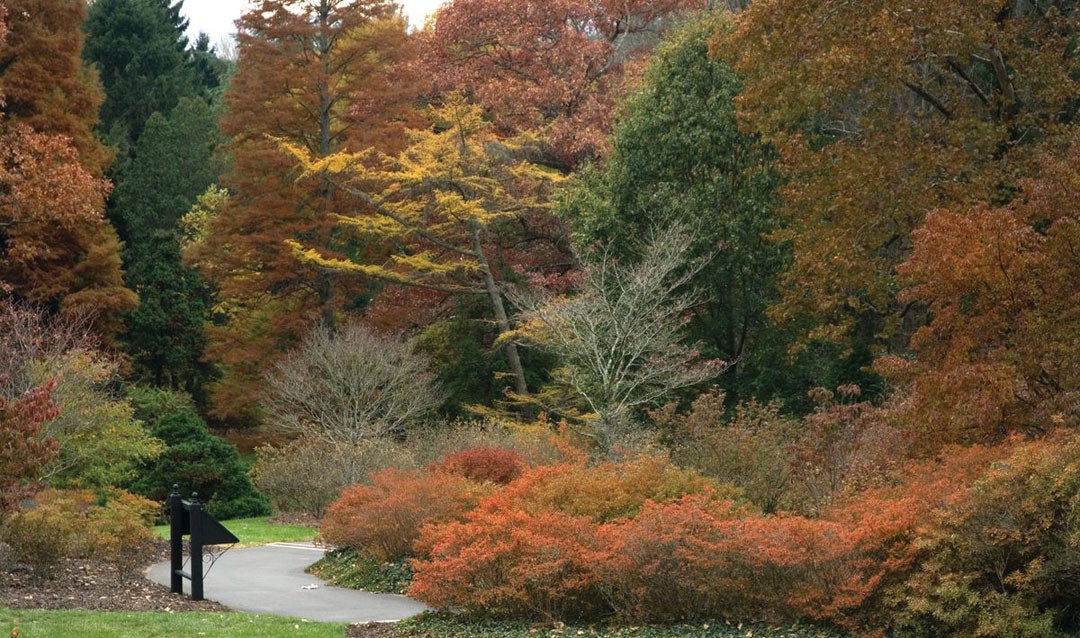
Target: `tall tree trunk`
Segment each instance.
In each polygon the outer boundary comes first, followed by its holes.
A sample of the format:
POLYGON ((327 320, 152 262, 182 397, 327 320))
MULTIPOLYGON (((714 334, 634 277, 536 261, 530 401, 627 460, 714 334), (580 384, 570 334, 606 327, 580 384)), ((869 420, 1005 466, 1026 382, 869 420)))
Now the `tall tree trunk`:
MULTIPOLYGON (((508 333, 511 328, 503 301, 501 292, 491 270, 490 265, 483 251, 481 239, 481 228, 477 225, 472 228, 472 236, 475 254, 480 266, 485 288, 491 299, 496 322, 500 336, 508 333)), ((513 341, 508 341, 502 346, 514 380, 515 392, 521 395, 528 393, 524 372, 516 345, 513 341)))

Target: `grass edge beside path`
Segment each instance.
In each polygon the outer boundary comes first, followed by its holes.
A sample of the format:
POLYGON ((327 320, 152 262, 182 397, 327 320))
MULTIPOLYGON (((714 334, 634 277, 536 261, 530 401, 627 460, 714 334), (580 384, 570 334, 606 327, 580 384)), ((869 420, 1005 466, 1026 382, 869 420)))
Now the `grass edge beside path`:
MULTIPOLYGON (((235 519, 222 521, 222 525, 236 536, 240 542, 238 546, 242 547, 263 545, 276 542, 299 542, 312 541, 318 532, 317 528, 300 525, 269 523, 269 517, 257 517, 255 518, 235 519)), ((154 526, 154 533, 165 540, 169 538, 169 524, 154 526)))
POLYGON ((346 623, 315 622, 294 618, 236 612, 141 612, 66 610, 32 610, 0 608, 0 636, 14 635, 14 628, 19 628, 18 638, 175 638, 181 636, 198 636, 238 638, 340 638, 345 635, 346 623))

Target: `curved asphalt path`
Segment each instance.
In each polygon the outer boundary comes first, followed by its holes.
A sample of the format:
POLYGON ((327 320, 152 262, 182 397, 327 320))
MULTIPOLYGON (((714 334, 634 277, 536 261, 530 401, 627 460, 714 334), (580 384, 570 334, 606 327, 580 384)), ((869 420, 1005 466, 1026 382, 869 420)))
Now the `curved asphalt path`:
MULTIPOLYGON (((401 595, 372 593, 330 586, 317 577, 304 573, 304 569, 320 558, 324 551, 309 543, 273 543, 265 546, 229 549, 209 568, 204 577, 204 597, 236 610, 301 618, 318 621, 359 623, 366 622, 392 622, 417 614, 428 608, 423 604, 401 595)), ((166 562, 153 565, 147 571, 147 578, 169 587, 170 583, 170 564, 166 562)), ((184 579, 184 595, 190 595, 190 581, 184 579)))

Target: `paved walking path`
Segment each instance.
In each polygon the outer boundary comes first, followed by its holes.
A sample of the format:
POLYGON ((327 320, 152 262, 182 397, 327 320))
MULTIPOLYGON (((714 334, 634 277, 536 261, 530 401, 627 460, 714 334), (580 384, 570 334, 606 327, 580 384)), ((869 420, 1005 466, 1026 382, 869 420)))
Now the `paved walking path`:
MULTIPOLYGON (((236 610, 295 617, 319 621, 356 623, 394 621, 417 614, 427 609, 423 604, 401 595, 372 593, 330 586, 317 577, 304 573, 304 569, 320 558, 323 550, 309 543, 273 543, 265 546, 228 549, 207 571, 204 580, 204 597, 236 610)), ((153 565, 147 572, 147 577, 166 586, 170 584, 170 565, 166 562, 153 565)), ((184 593, 190 596, 190 581, 184 580, 184 593)))

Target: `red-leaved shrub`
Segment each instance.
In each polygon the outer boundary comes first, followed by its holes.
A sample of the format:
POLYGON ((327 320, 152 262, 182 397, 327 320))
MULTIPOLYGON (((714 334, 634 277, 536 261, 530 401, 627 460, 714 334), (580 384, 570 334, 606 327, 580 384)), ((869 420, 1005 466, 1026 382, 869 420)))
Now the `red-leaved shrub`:
MULTIPOLYGON (((695 471, 678 468, 665 456, 642 456, 620 462, 609 461, 587 466, 584 460, 539 467, 527 472, 498 495, 499 507, 517 507, 531 512, 549 510, 590 518, 598 522, 635 516, 647 501, 667 502, 689 494, 707 494, 714 498, 741 500, 741 493, 736 488, 707 479, 695 471)), ((490 502, 484 505, 492 508, 496 503, 490 502)))
POLYGON ((588 518, 552 511, 527 512, 519 509, 482 508, 470 512, 465 521, 425 527, 418 544, 429 558, 413 560, 414 579, 408 593, 439 609, 456 608, 468 612, 503 617, 540 617, 550 620, 579 619, 605 613, 608 609, 596 587, 594 571, 596 523, 588 518))
POLYGON ((500 616, 541 616, 549 619, 574 620, 611 613, 612 603, 603 593, 615 588, 602 586, 599 566, 610 554, 597 537, 601 524, 629 520, 656 503, 673 502, 691 493, 702 506, 722 512, 744 510, 733 505, 737 490, 715 484, 695 473, 674 467, 665 457, 640 457, 623 463, 607 462, 589 467, 582 461, 530 468, 516 481, 492 494, 461 522, 425 526, 416 547, 422 557, 413 561, 414 579, 411 594, 438 608, 454 608, 500 616))
POLYGON ((482 446, 463 450, 449 455, 433 465, 433 469, 459 475, 477 482, 488 482, 505 485, 520 477, 527 464, 523 456, 515 450, 507 448, 486 447, 482 446))
POLYGON ((379 561, 394 561, 408 556, 423 524, 451 521, 460 518, 494 488, 489 484, 481 484, 461 476, 440 471, 388 469, 369 475, 370 484, 355 485, 343 491, 341 497, 330 506, 320 530, 323 541, 342 547, 350 547, 379 561))

